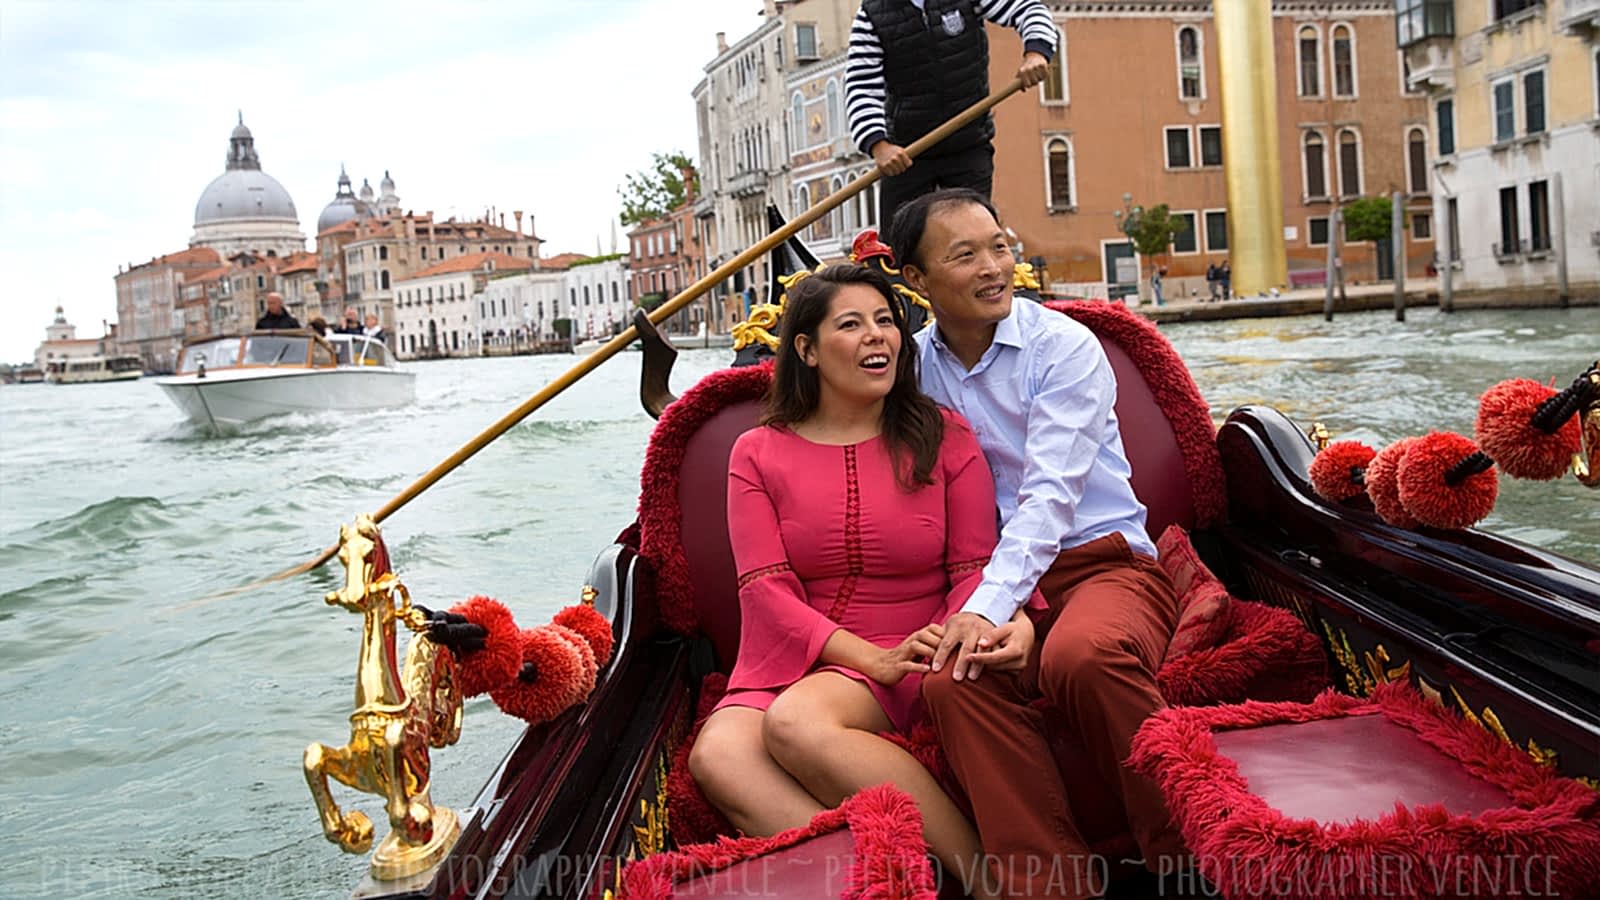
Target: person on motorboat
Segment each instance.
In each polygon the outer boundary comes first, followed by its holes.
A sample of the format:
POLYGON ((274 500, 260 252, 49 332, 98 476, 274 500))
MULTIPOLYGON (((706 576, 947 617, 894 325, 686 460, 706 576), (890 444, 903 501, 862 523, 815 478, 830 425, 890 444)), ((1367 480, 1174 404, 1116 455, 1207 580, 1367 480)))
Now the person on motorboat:
POLYGON ((381 342, 387 342, 388 333, 379 325, 379 317, 374 313, 369 313, 365 318, 365 324, 360 333, 374 340, 381 342))
POLYGON ((352 307, 346 307, 343 311, 341 322, 335 333, 343 334, 362 334, 364 330, 356 310, 352 307))
MULTIPOLYGON (((979 871, 979 835, 924 767, 881 732, 907 733, 922 717, 917 686, 942 635, 941 620, 965 601, 996 542, 993 484, 973 433, 961 416, 940 409, 917 388, 909 327, 884 275, 862 267, 841 264, 804 278, 789 291, 764 422, 738 439, 729 462, 728 515, 742 614, 739 650, 725 694, 693 743, 688 768, 710 801, 747 835, 770 835, 799 826, 863 788, 889 782, 917 800, 929 848, 953 877, 966 878, 979 871)), ((978 878, 973 896, 994 897, 978 878)), ((1030 629, 1027 618, 1018 615, 1018 630, 1030 629)))
POLYGON ((266 312, 255 322, 255 330, 283 330, 298 329, 302 326, 296 318, 285 310, 282 295, 275 291, 267 294, 265 300, 266 312))
POLYGON ((329 329, 325 319, 319 315, 309 320, 308 325, 310 328, 318 337, 325 338, 329 332, 329 329))
POLYGON ((1176 625, 1180 605, 1145 527, 1146 509, 1135 496, 1115 414, 1116 384, 1110 363, 1094 334, 1071 318, 1013 298, 1013 259, 995 209, 984 196, 961 188, 927 194, 903 206, 890 232, 905 281, 931 303, 937 323, 916 335, 923 390, 970 421, 995 480, 1000 522, 998 544, 971 596, 946 621, 921 691, 952 769, 972 800, 977 827, 1009 896, 1095 896, 1093 860, 1067 805, 1072 786, 1054 766, 1035 701, 1043 696, 1079 735, 1097 774, 1116 790, 1149 870, 1171 873, 1188 859, 1156 784, 1124 767, 1133 735, 1145 718, 1165 707, 1154 678, 1176 625), (1041 592, 1049 607, 1034 612, 1031 632, 1007 624, 1041 592))

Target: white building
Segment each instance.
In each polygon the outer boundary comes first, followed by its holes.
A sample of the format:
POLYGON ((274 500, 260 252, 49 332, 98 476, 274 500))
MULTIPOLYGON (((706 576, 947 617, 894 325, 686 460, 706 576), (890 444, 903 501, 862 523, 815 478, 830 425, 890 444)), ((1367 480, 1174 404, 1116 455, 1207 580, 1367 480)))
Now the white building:
POLYGON ((529 340, 546 341, 555 339, 552 321, 560 317, 564 287, 564 271, 535 271, 499 273, 491 277, 478 299, 480 332, 486 346, 516 346, 529 340))
POLYGON ((480 355, 482 330, 479 320, 479 299, 497 272, 526 271, 533 269, 534 260, 490 252, 459 256, 423 270, 394 283, 394 294, 396 354, 403 359, 480 355))
POLYGON ((242 117, 232 133, 224 173, 210 182, 197 202, 190 246, 212 248, 224 259, 243 252, 263 257, 287 256, 305 250, 305 237, 301 232, 294 203, 283 185, 262 170, 250 130, 242 123, 242 117))
POLYGON ((65 319, 63 306, 56 306, 54 321, 47 327, 46 340, 39 345, 35 353, 35 367, 41 371, 46 371, 48 362, 71 359, 92 357, 108 353, 107 338, 95 339, 77 339, 76 328, 65 319))
POLYGON ((573 339, 607 338, 622 331, 630 324, 634 305, 631 295, 628 269, 624 256, 594 258, 574 263, 562 276, 568 315, 573 321, 573 339))

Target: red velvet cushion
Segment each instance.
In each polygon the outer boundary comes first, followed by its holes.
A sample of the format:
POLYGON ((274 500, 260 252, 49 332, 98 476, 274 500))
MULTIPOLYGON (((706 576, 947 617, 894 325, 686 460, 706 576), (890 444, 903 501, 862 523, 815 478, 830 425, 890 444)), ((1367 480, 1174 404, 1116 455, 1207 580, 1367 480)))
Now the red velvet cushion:
POLYGON ((1157 541, 1159 561, 1173 583, 1180 602, 1180 617, 1164 661, 1170 661, 1190 653, 1215 647, 1222 642, 1227 633, 1231 617, 1231 598, 1222 582, 1216 578, 1200 559, 1183 528, 1173 525, 1166 528, 1157 541))

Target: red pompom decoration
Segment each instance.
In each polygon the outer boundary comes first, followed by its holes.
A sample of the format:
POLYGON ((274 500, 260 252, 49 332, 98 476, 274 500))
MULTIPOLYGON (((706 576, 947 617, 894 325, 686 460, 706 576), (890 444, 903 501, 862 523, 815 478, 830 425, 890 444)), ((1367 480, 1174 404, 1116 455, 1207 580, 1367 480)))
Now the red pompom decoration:
POLYGON ((553 617, 552 622, 571 629, 583 637, 592 651, 597 667, 602 667, 610 660, 614 645, 614 636, 612 624, 590 605, 574 605, 561 610, 553 617))
POLYGON ((850 254, 850 259, 859 264, 864 264, 870 258, 881 257, 884 265, 891 266, 895 263, 892 251, 880 238, 879 232, 874 229, 867 229, 859 233, 853 242, 850 254))
POLYGON ((522 665, 522 638, 511 613, 502 603, 485 596, 475 596, 449 609, 487 630, 483 648, 458 658, 459 678, 463 695, 470 698, 498 687, 515 678, 522 665))
POLYGON ((1309 474, 1313 488, 1318 495, 1332 502, 1339 502, 1365 493, 1364 471, 1377 453, 1373 449, 1357 441, 1340 441, 1329 444, 1316 455, 1309 468, 1309 474))
POLYGON ((595 683, 591 653, 586 688, 584 658, 577 649, 580 644, 587 650, 587 644, 572 631, 558 626, 546 626, 522 632, 522 662, 533 662, 536 672, 533 682, 524 682, 518 676, 489 693, 501 711, 535 724, 547 721, 571 706, 585 699, 595 683))
POLYGON ((1414 437, 1407 437, 1393 443, 1377 453, 1368 465, 1365 474, 1366 488, 1375 510, 1387 523, 1402 528, 1415 528, 1419 523, 1406 509, 1400 501, 1398 483, 1398 467, 1414 437))
POLYGON ((1513 477, 1536 480, 1553 480, 1565 474, 1573 456, 1582 449, 1578 417, 1569 418, 1551 435, 1532 425, 1531 419, 1541 404, 1558 393, 1555 389, 1530 379, 1512 379, 1493 386, 1482 395, 1475 425, 1475 436, 1484 453, 1493 459, 1500 468, 1513 477))
POLYGON ((1461 435, 1447 432, 1432 432, 1426 436, 1412 440, 1398 466, 1397 481, 1399 498, 1406 511, 1420 523, 1440 529, 1468 528, 1492 512, 1498 490, 1497 475, 1490 461, 1471 440, 1461 435))

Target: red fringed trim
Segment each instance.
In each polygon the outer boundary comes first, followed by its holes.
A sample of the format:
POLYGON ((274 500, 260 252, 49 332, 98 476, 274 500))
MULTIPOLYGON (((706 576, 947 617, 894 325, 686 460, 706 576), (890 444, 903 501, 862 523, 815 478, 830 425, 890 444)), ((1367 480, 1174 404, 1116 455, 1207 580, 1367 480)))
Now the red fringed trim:
POLYGON ((694 590, 682 550, 680 529, 681 509, 678 498, 679 476, 687 443, 696 430, 718 412, 735 403, 763 399, 771 382, 772 368, 771 362, 762 365, 725 369, 706 376, 665 409, 651 437, 642 469, 638 524, 640 528, 640 552, 656 569, 658 603, 665 626, 682 634, 694 633, 697 626, 694 590))
POLYGON ((687 845, 631 863, 622 870, 619 900, 663 900, 673 896, 675 884, 721 870, 737 863, 791 847, 813 837, 848 827, 854 840, 854 857, 843 897, 860 900, 936 900, 937 895, 923 837, 921 814, 910 797, 886 784, 867 788, 845 800, 839 808, 820 812, 809 824, 769 837, 724 837, 709 843, 687 845))
POLYGON ((667 779, 668 820, 674 841, 680 844, 709 841, 720 835, 732 835, 736 830, 704 795, 689 769, 688 758, 702 726, 727 690, 727 676, 713 671, 702 679, 698 704, 691 728, 675 749, 667 779))
POLYGON ((1471 439, 1449 432, 1432 432, 1413 440, 1399 463, 1396 480, 1400 502, 1411 516, 1422 524, 1441 529, 1467 528, 1486 517, 1493 509, 1498 493, 1497 475, 1493 467, 1469 476, 1456 485, 1449 484, 1445 478, 1451 468, 1478 451, 1471 439))
MULTIPOLYGON (((1404 861, 1413 877, 1405 884, 1384 883, 1385 896, 1434 896, 1430 873, 1449 873, 1469 859, 1548 859, 1551 896, 1589 896, 1600 879, 1600 793, 1534 763, 1524 752, 1426 699, 1402 682, 1379 686, 1368 701, 1328 691, 1308 704, 1251 702, 1225 707, 1171 707, 1150 717, 1135 736, 1130 765, 1158 782, 1201 872, 1227 896, 1258 896, 1263 886, 1300 884, 1308 874, 1317 877, 1318 896, 1365 897, 1374 894, 1372 872, 1395 871, 1396 861, 1404 861), (1472 815, 1455 815, 1438 805, 1399 807, 1378 819, 1325 823, 1286 817, 1250 791, 1234 762, 1219 753, 1212 732, 1222 730, 1377 713, 1412 732, 1477 776, 1505 790, 1516 806, 1472 815)), ((1497 885, 1474 884, 1491 896, 1530 886, 1518 880, 1524 868, 1509 866, 1473 872, 1499 881, 1497 885)))
POLYGON ((552 623, 568 628, 580 635, 590 647, 597 668, 602 667, 610 660, 615 640, 612 624, 590 605, 572 605, 561 610, 552 618, 552 623))
POLYGON ((479 595, 458 604, 449 610, 486 629, 488 633, 482 649, 464 655, 458 659, 460 685, 464 696, 475 696, 497 688, 514 679, 522 667, 522 638, 511 613, 504 605, 491 598, 479 595))
POLYGON ((1581 451, 1581 433, 1578 416, 1571 418, 1552 434, 1546 434, 1531 424, 1532 417, 1544 401, 1558 393, 1555 389, 1530 379, 1512 379, 1493 386, 1482 395, 1475 423, 1475 434, 1478 445, 1508 474, 1519 479, 1550 480, 1563 476, 1570 465, 1572 456, 1581 451))
POLYGON ((1096 333, 1117 343, 1134 362, 1173 429, 1193 497, 1196 516, 1195 528, 1205 528, 1220 523, 1226 514, 1227 504, 1224 475, 1209 408, 1178 353, 1154 324, 1119 304, 1085 301, 1051 301, 1045 306, 1070 315, 1096 333))
POLYGON ((537 673, 532 684, 515 677, 504 685, 490 692, 491 697, 502 711, 533 724, 548 721, 568 708, 585 700, 594 689, 596 673, 593 652, 587 641, 570 629, 557 624, 523 631, 521 661, 533 663, 537 673))
POLYGON ((1405 508, 1399 497, 1398 472, 1400 463, 1415 437, 1407 437, 1396 441, 1378 452, 1368 466, 1365 475, 1367 491, 1377 513, 1386 523, 1402 528, 1415 528, 1419 523, 1405 508))
POLYGON ((1317 454, 1310 465, 1308 473, 1314 490, 1318 495, 1331 502, 1339 502, 1365 493, 1364 478, 1358 480, 1356 476, 1364 471, 1376 454, 1375 450, 1357 441, 1337 441, 1329 444, 1317 454))
POLYGON ((1177 706, 1204 706, 1248 700, 1309 701, 1329 686, 1326 654, 1321 643, 1292 613, 1266 604, 1235 599, 1232 604, 1232 617, 1221 644, 1168 660, 1156 673, 1160 693, 1169 704, 1177 706))

